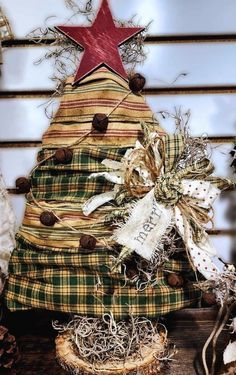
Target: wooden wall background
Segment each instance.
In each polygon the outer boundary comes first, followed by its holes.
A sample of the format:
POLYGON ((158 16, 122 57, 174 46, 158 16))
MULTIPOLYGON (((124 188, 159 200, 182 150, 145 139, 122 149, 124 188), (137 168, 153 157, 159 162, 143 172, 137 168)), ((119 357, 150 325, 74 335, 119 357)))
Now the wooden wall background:
MULTIPOLYGON (((232 173, 229 167, 230 159, 228 154, 232 147, 236 134, 236 4, 235 0, 110 0, 115 19, 127 19, 136 14, 139 23, 145 25, 151 20, 150 33, 146 41, 146 47, 149 53, 144 65, 136 69, 147 77, 146 99, 166 130, 171 132, 174 123, 169 119, 163 119, 159 112, 164 110, 173 113, 175 107, 181 106, 183 111, 190 109, 192 114, 190 123, 192 136, 207 134, 211 141, 211 151, 218 175, 230 177, 232 173)), ((50 40, 36 45, 25 36, 35 28, 47 25, 63 24, 71 14, 63 0, 1 0, 0 4, 8 17, 16 39, 3 42, 4 51, 3 58, 4 62, 0 78, 0 168, 10 192, 13 205, 19 226, 23 216, 25 201, 24 196, 17 195, 14 186, 15 179, 28 173, 35 163, 37 153, 40 147, 42 135, 49 125, 49 121, 44 112, 45 103, 56 88, 49 78, 53 71, 53 62, 47 61, 38 66, 33 63, 44 54, 50 40)), ((227 262, 232 256, 235 228, 226 218, 229 201, 226 197, 215 205, 215 228, 209 232, 221 255, 227 262)), ((94 0, 94 5, 98 6, 99 0, 94 0)), ((54 110, 58 102, 57 98, 54 110)))

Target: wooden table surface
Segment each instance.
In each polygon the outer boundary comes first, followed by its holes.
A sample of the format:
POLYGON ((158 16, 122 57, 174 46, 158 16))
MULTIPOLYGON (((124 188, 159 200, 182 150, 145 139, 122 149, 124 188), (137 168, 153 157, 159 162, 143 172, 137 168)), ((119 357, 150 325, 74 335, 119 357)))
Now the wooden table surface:
MULTIPOLYGON (((57 363, 55 359, 55 348, 54 341, 56 334, 51 325, 52 319, 63 319, 62 315, 43 311, 28 311, 30 312, 10 313, 6 314, 3 324, 7 326, 12 334, 16 336, 21 355, 21 360, 16 369, 3 372, 8 375, 65 375, 66 373, 57 363)), ((164 365, 162 372, 163 375, 203 375, 199 361, 201 350, 214 325, 217 310, 212 308, 187 309, 173 313, 166 317, 164 322, 168 329, 170 341, 175 344, 178 351, 173 360, 168 365, 164 365)), ((228 338, 228 333, 225 329, 221 336, 218 345, 218 356, 221 363, 223 349, 226 345, 228 338)), ((221 364, 218 364, 218 370, 215 374, 220 374, 219 369, 221 364)))

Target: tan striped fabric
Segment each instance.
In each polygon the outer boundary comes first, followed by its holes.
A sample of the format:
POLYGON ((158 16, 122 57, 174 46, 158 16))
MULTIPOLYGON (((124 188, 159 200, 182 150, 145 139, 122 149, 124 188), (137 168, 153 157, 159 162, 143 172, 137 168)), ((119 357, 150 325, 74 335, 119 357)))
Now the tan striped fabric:
MULTIPOLYGON (((74 142, 86 132, 91 131, 91 124, 94 114, 99 113, 109 114, 116 105, 126 96, 129 91, 128 83, 121 78, 105 68, 101 68, 83 80, 79 86, 72 87, 73 78, 69 79, 66 84, 64 94, 59 109, 54 118, 48 130, 43 137, 43 148, 56 148, 60 145, 66 146, 74 142)), ((147 105, 143 96, 130 93, 126 99, 115 110, 109 117, 109 127, 104 135, 96 131, 84 140, 80 145, 110 147, 132 147, 137 139, 142 136, 140 124, 141 120, 153 125, 153 114, 147 105)), ((157 130, 162 131, 159 126, 157 130)))

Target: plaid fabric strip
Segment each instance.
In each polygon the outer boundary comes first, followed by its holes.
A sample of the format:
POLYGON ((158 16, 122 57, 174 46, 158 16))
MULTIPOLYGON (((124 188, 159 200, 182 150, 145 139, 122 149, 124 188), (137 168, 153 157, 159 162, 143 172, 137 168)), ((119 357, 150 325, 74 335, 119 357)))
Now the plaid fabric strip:
MULTIPOLYGON (((126 148, 119 148, 112 150, 105 148, 81 148, 73 151, 73 160, 68 164, 64 165, 55 163, 53 158, 49 159, 35 170, 32 176, 32 190, 36 199, 43 200, 54 200, 75 201, 79 201, 87 199, 96 194, 99 194, 113 189, 113 184, 108 182, 105 178, 101 177, 94 179, 89 179, 89 175, 94 172, 102 172, 107 170, 103 164, 101 164, 102 160, 108 158, 116 161, 120 161, 126 150, 126 148)), ((38 162, 53 154, 53 150, 44 150, 39 151, 38 162)))
MULTIPOLYGON (((61 251, 59 254, 48 249, 43 252, 31 245, 31 249, 27 249, 27 242, 18 236, 18 250, 13 252, 10 268, 10 273, 6 295, 8 308, 12 310, 26 309, 26 307, 43 308, 59 311, 84 314, 85 315, 99 316, 106 312, 112 311, 116 319, 126 318, 130 311, 135 315, 154 317, 188 306, 196 302, 200 297, 200 291, 190 284, 180 289, 171 288, 166 282, 162 271, 158 276, 158 284, 153 287, 149 287, 142 291, 138 291, 131 281, 125 279, 123 274, 111 274, 108 267, 111 262, 110 255, 106 248, 91 254, 71 254, 61 251)), ((188 269, 187 261, 181 260, 174 260, 170 264, 166 265, 166 269, 182 271, 188 269)))
POLYGON ((173 135, 166 134, 161 138, 163 143, 164 149, 164 156, 165 154, 164 165, 165 173, 170 172, 176 164, 177 161, 182 153, 183 153, 185 145, 183 136, 179 134, 173 135))
MULTIPOLYGON (((222 190, 226 189, 235 185, 236 184, 228 179, 221 178, 214 176, 210 176, 214 171, 214 166, 209 159, 205 157, 198 161, 194 163, 190 163, 181 170, 174 173, 172 179, 177 181, 182 178, 195 179, 203 179, 210 182, 217 187, 222 190)), ((164 158, 165 173, 171 172, 175 171, 176 164, 181 157, 184 151, 185 145, 184 138, 181 134, 169 135, 168 134, 161 137, 163 143, 165 159, 164 158)), ((168 190, 164 191, 168 194, 168 190)))

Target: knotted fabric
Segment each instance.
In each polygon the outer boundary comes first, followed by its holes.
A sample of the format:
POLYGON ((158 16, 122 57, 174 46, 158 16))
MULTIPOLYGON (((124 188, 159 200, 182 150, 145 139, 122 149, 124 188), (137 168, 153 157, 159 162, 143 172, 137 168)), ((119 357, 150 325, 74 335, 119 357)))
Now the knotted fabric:
POLYGON ((181 179, 176 176, 171 172, 169 172, 159 177, 155 185, 154 192, 155 200, 160 201, 167 206, 169 206, 177 204, 180 198, 182 197, 183 193, 183 189, 181 179))

